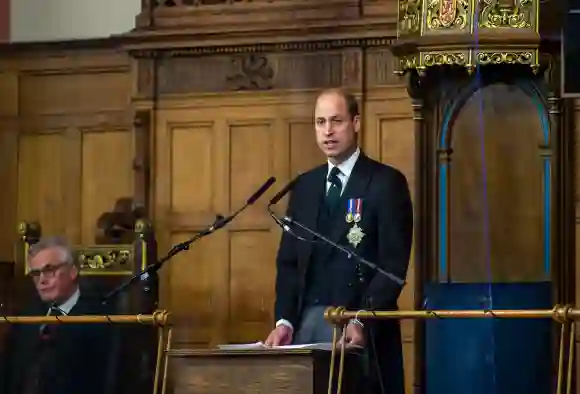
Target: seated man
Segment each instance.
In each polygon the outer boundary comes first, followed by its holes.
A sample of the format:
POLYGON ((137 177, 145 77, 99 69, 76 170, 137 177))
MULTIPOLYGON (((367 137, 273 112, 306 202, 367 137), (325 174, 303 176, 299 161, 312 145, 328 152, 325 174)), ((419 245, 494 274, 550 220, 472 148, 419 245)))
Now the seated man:
MULTIPOLYGON (((0 385, 0 393, 8 394, 102 394, 104 390, 104 371, 107 365, 108 349, 108 325, 90 324, 77 324, 29 325, 19 324, 12 326, 8 334, 7 350, 0 385)), ((38 316, 45 315, 102 315, 106 314, 98 302, 93 302, 82 295, 79 288, 79 268, 75 262, 70 248, 64 239, 57 237, 48 237, 31 246, 28 257, 29 272, 41 301, 31 305, 20 315, 38 316)))

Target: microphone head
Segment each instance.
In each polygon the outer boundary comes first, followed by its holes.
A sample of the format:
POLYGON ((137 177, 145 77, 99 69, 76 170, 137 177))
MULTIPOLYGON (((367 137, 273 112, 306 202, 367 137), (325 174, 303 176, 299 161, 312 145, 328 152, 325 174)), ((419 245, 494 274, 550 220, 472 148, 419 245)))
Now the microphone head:
POLYGON ((276 181, 276 177, 271 177, 247 200, 247 205, 251 205, 257 201, 276 181))
POLYGON ((286 184, 286 186, 282 189, 270 200, 269 205, 270 206, 277 204, 293 187, 295 183, 297 178, 293 179, 293 180, 286 184))

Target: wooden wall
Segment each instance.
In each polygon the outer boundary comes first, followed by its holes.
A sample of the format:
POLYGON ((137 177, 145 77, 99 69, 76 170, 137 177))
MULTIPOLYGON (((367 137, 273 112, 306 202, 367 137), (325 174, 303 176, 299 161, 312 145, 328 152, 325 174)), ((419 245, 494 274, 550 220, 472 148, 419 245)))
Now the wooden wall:
POLYGON ((12 260, 16 225, 18 220, 38 220, 48 234, 65 233, 73 242, 94 243, 97 217, 103 212, 111 209, 118 197, 132 195, 132 122, 130 108, 130 62, 126 56, 107 50, 59 50, 25 53, 0 60, 0 114, 1 118, 0 131, 0 178, 3 188, 0 198, 0 208, 4 224, 0 229, 0 255, 3 260, 12 260))
MULTIPOLYGON (((411 105, 403 81, 393 75, 394 59, 384 45, 364 49, 297 46, 293 51, 268 52, 260 55, 232 53, 210 54, 196 57, 176 56, 160 61, 145 57, 131 58, 118 41, 112 40, 101 42, 49 45, 10 49, 0 54, 0 202, 3 224, 0 228, 0 261, 11 261, 18 220, 39 220, 47 234, 66 234, 74 243, 95 243, 98 216, 112 209, 118 199, 127 197, 146 203, 159 241, 160 254, 212 222, 217 214, 227 214, 241 206, 247 197, 271 175, 278 177, 277 185, 260 201, 225 229, 206 238, 168 263, 162 271, 162 307, 172 310, 176 323, 175 347, 207 347, 226 342, 248 342, 265 338, 273 323, 275 256, 280 231, 267 216, 264 202, 293 177, 324 161, 316 146, 311 122, 315 94, 324 87, 346 86, 361 98, 363 119, 362 146, 368 155, 403 170, 413 188, 415 179, 414 134, 411 105), (256 65, 257 73, 244 72, 244 64, 256 65), (151 118, 151 123, 135 122, 151 118)), ((403 331, 408 394, 413 392, 414 358, 413 322, 405 321, 403 331)), ((401 309, 414 309, 415 266, 412 258, 407 285, 400 300, 401 309)), ((574 114, 580 122, 580 104, 575 104, 574 114)))
MULTIPOLYGON (((0 196, 0 213, 4 219, 0 232, 0 260, 11 260, 18 220, 38 220, 47 234, 66 234, 74 243, 95 243, 97 217, 110 210, 119 198, 130 197, 141 200, 147 195, 161 253, 212 222, 217 214, 226 214, 241 206, 250 194, 270 176, 277 176, 278 182, 264 198, 225 229, 206 238, 171 261, 162 272, 162 306, 173 311, 176 323, 176 347, 204 347, 226 342, 244 342, 264 339, 273 324, 275 257, 280 231, 266 214, 264 202, 294 176, 324 161, 316 146, 312 125, 312 113, 316 92, 325 87, 347 85, 361 98, 363 117, 362 146, 368 155, 400 168, 414 185, 414 140, 411 107, 403 81, 393 75, 393 58, 385 47, 365 50, 339 49, 265 54, 262 58, 269 70, 258 79, 242 74, 235 61, 251 61, 238 55, 216 55, 199 58, 176 58, 160 66, 157 86, 148 72, 149 59, 133 60, 112 41, 71 47, 66 44, 10 50, 0 60, 0 181, 4 189, 0 196), (140 138, 133 120, 141 114, 151 114, 150 151, 140 138), (137 182, 144 170, 150 168, 150 182, 137 182), (214 77, 207 76, 207 70, 214 70, 214 77)), ((409 392, 413 383, 413 325, 407 321, 403 332, 409 392)), ((413 309, 414 268, 400 303, 403 309, 413 309)), ((278 208, 281 214, 285 201, 278 208)))

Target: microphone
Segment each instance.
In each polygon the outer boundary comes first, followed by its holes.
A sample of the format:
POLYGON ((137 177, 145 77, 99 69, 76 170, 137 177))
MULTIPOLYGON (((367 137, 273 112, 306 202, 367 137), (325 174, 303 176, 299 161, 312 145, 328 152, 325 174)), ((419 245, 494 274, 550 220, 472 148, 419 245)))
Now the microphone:
POLYGON ((247 199, 246 206, 254 204, 276 181, 276 177, 270 177, 254 194, 247 199))
POLYGON ((221 215, 216 215, 216 219, 213 224, 202 230, 190 239, 173 246, 166 256, 151 264, 142 271, 138 273, 128 280, 107 294, 103 297, 102 304, 106 304, 114 297, 130 285, 139 279, 146 280, 152 275, 156 273, 163 265, 166 262, 176 255, 183 251, 188 250, 190 245, 200 239, 224 227, 249 206, 255 203, 276 181, 276 177, 270 177, 259 189, 250 196, 242 207, 229 216, 225 217, 221 215))
POLYGON ((233 220, 237 216, 244 210, 249 206, 253 204, 276 182, 276 177, 270 177, 261 187, 248 198, 244 206, 243 206, 231 215, 226 217, 218 215, 218 220, 211 226, 207 230, 208 234, 217 230, 223 227, 233 220))
POLYGON ((294 179, 287 183, 285 187, 278 192, 270 201, 268 205, 268 207, 272 207, 271 206, 276 204, 292 189, 295 183, 296 179, 294 179))

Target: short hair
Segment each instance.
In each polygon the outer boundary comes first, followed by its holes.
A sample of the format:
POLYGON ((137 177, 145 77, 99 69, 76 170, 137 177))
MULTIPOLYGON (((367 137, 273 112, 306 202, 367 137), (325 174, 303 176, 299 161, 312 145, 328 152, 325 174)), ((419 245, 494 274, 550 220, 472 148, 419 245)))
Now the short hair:
POLYGON ((61 236, 50 236, 46 237, 42 237, 37 243, 30 245, 28 252, 27 261, 29 261, 43 250, 55 248, 60 250, 62 254, 62 262, 75 266, 77 265, 73 257, 72 249, 67 239, 61 236))
POLYGON ((354 95, 341 88, 334 88, 330 89, 327 89, 321 92, 318 96, 317 101, 322 96, 330 94, 334 94, 338 95, 344 99, 346 103, 348 113, 351 117, 353 119, 360 114, 358 102, 354 95))

